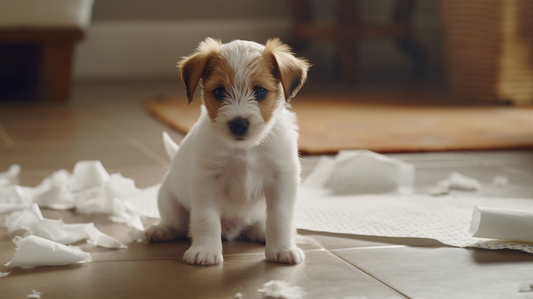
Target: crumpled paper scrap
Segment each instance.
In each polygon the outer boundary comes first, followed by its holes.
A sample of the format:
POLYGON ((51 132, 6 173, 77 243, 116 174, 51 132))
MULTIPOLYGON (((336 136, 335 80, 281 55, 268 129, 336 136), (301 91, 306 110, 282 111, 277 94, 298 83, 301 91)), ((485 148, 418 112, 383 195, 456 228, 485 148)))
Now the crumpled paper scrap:
POLYGON ((304 293, 301 287, 291 285, 289 282, 281 280, 272 280, 262 285, 263 287, 257 291, 262 294, 263 298, 273 298, 294 299, 300 299, 303 297, 304 293))
MULTIPOLYGON (((75 166, 72 174, 65 170, 58 170, 43 180, 41 184, 33 188, 14 185, 0 186, 0 214, 5 214, 26 208, 35 202, 41 207, 63 210, 75 208, 77 212, 87 214, 94 213, 115 214, 114 203, 116 199, 122 200, 129 214, 153 218, 159 218, 159 213, 157 207, 157 194, 160 184, 143 189, 138 189, 132 179, 125 178, 119 174, 109 174, 102 165, 100 161, 79 161, 75 166)), ((12 170, 9 175, 19 174, 12 170)))
POLYGON ((533 210, 524 210, 497 208, 475 206, 473 212, 470 229, 470 233, 475 237, 483 238, 507 240, 533 242, 533 210))
POLYGON ((35 290, 32 290, 32 294, 30 294, 26 297, 28 298, 35 299, 40 299, 42 294, 42 293, 35 290))
POLYGON ((312 188, 324 188, 329 190, 334 194, 372 194, 395 193, 410 194, 413 189, 414 174, 415 170, 414 165, 366 150, 343 150, 334 158, 322 156, 314 170, 302 184, 303 187, 312 188))
POLYGON ((43 180, 44 181, 32 190, 33 201, 39 204, 40 207, 47 207, 59 210, 65 210, 73 208, 75 205, 73 193, 69 189, 69 182, 72 176, 65 170, 59 170, 43 180))
POLYGON ((134 180, 122 177, 120 174, 111 174, 103 184, 79 191, 74 193, 74 195, 76 202, 76 211, 80 213, 87 214, 96 213, 113 214, 113 200, 116 198, 120 198, 129 197, 137 194, 141 191, 135 186, 134 180))
POLYGON ((42 238, 31 235, 25 238, 17 236, 13 241, 17 247, 15 255, 11 261, 5 264, 6 267, 13 267, 32 268, 40 266, 55 266, 66 265, 76 263, 84 263, 92 261, 92 256, 87 252, 82 251, 79 247, 68 246, 42 238))
POLYGON ((10 273, 11 272, 0 272, 0 278, 8 276, 10 273))
POLYGON ((0 175, 0 186, 6 186, 15 184, 21 169, 20 165, 14 164, 10 166, 10 168, 5 172, 1 172, 0 175))
POLYGON ((32 188, 25 187, 14 185, 4 187, 0 187, 0 214, 5 214, 10 213, 14 211, 23 209, 29 206, 33 203, 32 192, 32 188))
POLYGON ((126 248, 126 246, 116 239, 103 233, 96 228, 93 223, 88 223, 66 224, 59 220, 48 219, 44 218, 37 204, 33 204, 31 207, 19 212, 15 212, 7 217, 6 224, 9 233, 21 230, 26 230, 30 234, 56 242, 63 244, 70 244, 87 238, 88 243, 107 248, 126 248))
POLYGON ((468 177, 458 172, 454 172, 446 179, 438 182, 436 186, 429 191, 433 195, 442 195, 449 194, 451 189, 467 191, 476 191, 481 189, 481 183, 477 180, 473 178, 468 177))

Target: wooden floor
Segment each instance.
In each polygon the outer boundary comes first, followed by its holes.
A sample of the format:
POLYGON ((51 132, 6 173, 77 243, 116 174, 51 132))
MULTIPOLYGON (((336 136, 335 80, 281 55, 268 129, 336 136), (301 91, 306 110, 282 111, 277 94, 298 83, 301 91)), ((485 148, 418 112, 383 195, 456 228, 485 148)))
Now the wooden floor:
MULTIPOLYGON (((12 272, 0 280, 0 298, 26 298, 34 289, 42 293, 42 298, 232 298, 239 292, 246 298, 261 298, 257 290, 265 283, 274 279, 285 280, 304 289, 306 298, 334 299, 353 298, 533 298, 533 293, 518 293, 520 283, 533 282, 533 255, 509 250, 495 251, 446 247, 433 240, 318 234, 307 234, 300 237, 298 243, 308 256, 304 264, 293 266, 281 265, 265 262, 264 245, 244 241, 224 242, 224 265, 201 267, 184 264, 181 259, 190 244, 186 241, 145 245, 132 242, 127 249, 112 250, 81 243, 80 247, 93 255, 93 263, 58 267, 42 267, 28 270, 0 267, 0 272, 12 272)), ((178 82, 77 83, 73 91, 73 99, 69 105, 29 104, 0 104, 0 171, 5 171, 13 162, 22 165, 21 185, 34 186, 53 171, 63 169, 71 170, 78 160, 100 160, 110 173, 120 172, 123 176, 133 178, 139 188, 159 183, 170 166, 160 136, 165 129, 177 142, 183 138, 148 115, 143 108, 144 100, 157 95, 173 95, 183 92, 178 82)), ((499 151, 495 152, 455 152, 420 154, 396 154, 392 156, 416 165, 416 192, 425 193, 439 180, 456 171, 476 178, 487 186, 479 193, 486 196, 533 198, 533 151, 499 151), (495 174, 507 174, 511 183, 504 187, 489 187, 495 174)), ((123 241, 128 240, 126 225, 110 222, 105 215, 79 215, 70 211, 42 210, 46 218, 62 218, 65 223, 94 222, 100 230, 123 241)), ((0 228, 0 264, 6 264, 15 254, 14 246, 5 228, 0 228)), ((306 155, 303 159, 304 177, 312 170, 319 157, 306 155)))

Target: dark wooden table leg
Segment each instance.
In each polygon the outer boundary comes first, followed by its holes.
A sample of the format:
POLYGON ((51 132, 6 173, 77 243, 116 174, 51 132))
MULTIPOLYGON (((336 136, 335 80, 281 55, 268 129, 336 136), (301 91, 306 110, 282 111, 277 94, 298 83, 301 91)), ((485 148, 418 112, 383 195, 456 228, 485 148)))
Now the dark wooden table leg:
POLYGON ((59 41, 57 42, 47 42, 44 46, 46 80, 46 84, 50 98, 53 102, 62 103, 67 102, 69 98, 71 85, 72 63, 73 58, 74 42, 59 41))
MULTIPOLYGON (((421 79, 426 76, 427 70, 426 56, 422 47, 415 39, 413 35, 412 29, 410 29, 408 33, 395 41, 396 47, 410 59, 411 63, 411 74, 414 79, 421 79)), ((416 0, 397 0, 392 13, 392 21, 396 24, 408 25, 408 28, 412 28, 412 18, 416 0)))
MULTIPOLYGON (((354 37, 344 36, 336 36, 337 52, 337 63, 339 67, 341 79, 344 83, 353 83, 357 76, 357 70, 358 66, 357 59, 358 42, 354 37)), ((337 0, 336 5, 336 24, 339 28, 336 32, 343 32, 342 28, 348 26, 356 26, 359 22, 357 1, 353 0, 337 0)))

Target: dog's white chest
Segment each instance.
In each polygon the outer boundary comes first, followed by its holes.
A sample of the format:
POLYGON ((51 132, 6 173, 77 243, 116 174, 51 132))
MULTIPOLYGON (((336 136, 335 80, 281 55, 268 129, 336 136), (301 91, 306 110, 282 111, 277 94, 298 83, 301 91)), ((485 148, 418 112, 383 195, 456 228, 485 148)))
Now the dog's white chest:
POLYGON ((263 191, 266 184, 274 175, 269 163, 265 159, 262 155, 255 153, 247 153, 246 155, 229 157, 225 162, 223 166, 218 173, 216 181, 220 184, 221 190, 223 191, 224 199, 228 201, 249 201, 257 199, 263 196, 263 191))

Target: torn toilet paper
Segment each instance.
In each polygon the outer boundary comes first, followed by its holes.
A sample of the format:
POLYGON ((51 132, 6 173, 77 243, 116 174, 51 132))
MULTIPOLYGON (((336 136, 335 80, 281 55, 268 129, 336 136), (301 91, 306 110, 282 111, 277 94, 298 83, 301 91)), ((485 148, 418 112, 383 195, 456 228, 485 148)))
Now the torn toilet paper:
POLYGON ((76 163, 72 174, 65 170, 60 170, 45 178, 42 183, 33 188, 14 185, 0 186, 0 215, 23 209, 35 202, 41 207, 63 210, 70 209, 75 207, 77 212, 86 214, 95 213, 114 214, 113 203, 115 199, 123 200, 127 207, 129 213, 147 217, 159 218, 157 207, 152 204, 158 199, 156 195, 160 185, 153 186, 145 189, 138 189, 132 179, 122 177, 120 174, 109 174, 102 165, 100 161, 81 161, 76 163))
POLYGON ((15 185, 10 185, 12 186, 0 187, 0 214, 5 214, 10 213, 14 211, 23 209, 30 206, 33 202, 32 193, 31 188, 24 187, 15 185))
POLYGON ((451 189, 467 191, 476 191, 481 189, 481 185, 480 182, 473 178, 468 177, 458 172, 454 172, 446 179, 438 182, 434 188, 430 190, 430 193, 434 195, 442 195, 450 193, 451 189))
POLYGON ((428 195, 331 195, 329 190, 323 189, 300 188, 295 211, 295 220, 296 228, 304 230, 348 234, 393 237, 428 238, 437 240, 448 245, 463 247, 477 247, 491 249, 509 249, 520 250, 533 253, 533 243, 513 241, 506 241, 472 237, 469 232, 473 206, 489 206, 497 208, 509 208, 521 210, 531 209, 532 199, 492 198, 457 196, 448 196, 436 197, 428 195))
POLYGON ((301 287, 296 286, 292 286, 289 282, 281 280, 273 280, 263 284, 262 288, 257 291, 262 294, 263 298, 270 298, 291 299, 301 299, 304 293, 301 287))
POLYGON ((14 164, 10 166, 10 168, 5 172, 1 172, 0 175, 0 186, 5 186, 12 185, 16 184, 17 179, 21 169, 20 165, 14 164))
POLYGON ((40 299, 42 294, 42 293, 35 290, 32 290, 32 294, 28 295, 27 298, 36 299, 40 299))
POLYGON ((96 228, 93 223, 64 224, 61 220, 56 220, 43 218, 42 214, 37 204, 33 204, 31 207, 19 212, 15 212, 8 216, 6 220, 6 224, 9 233, 21 230, 25 230, 30 234, 56 242, 63 244, 70 244, 87 238, 88 243, 108 248, 127 248, 120 241, 103 233, 96 228))
POLYGON ((474 209, 470 228, 470 232, 474 237, 495 239, 519 241, 533 242, 533 210, 521 210, 486 207, 481 207, 475 206, 474 209))
POLYGON ((4 265, 7 267, 14 267, 31 268, 41 266, 53 266, 66 265, 76 263, 82 263, 91 262, 92 260, 90 253, 84 252, 78 247, 64 245, 35 236, 31 235, 25 238, 17 237, 13 240, 17 248, 15 255, 12 260, 4 265))
POLYGON ((369 151, 363 150, 348 150, 342 151, 334 158, 330 158, 326 156, 321 157, 318 164, 313 171, 301 186, 312 188, 324 188, 329 190, 334 194, 370 194, 397 193, 407 194, 412 192, 414 176, 414 165, 369 151))

